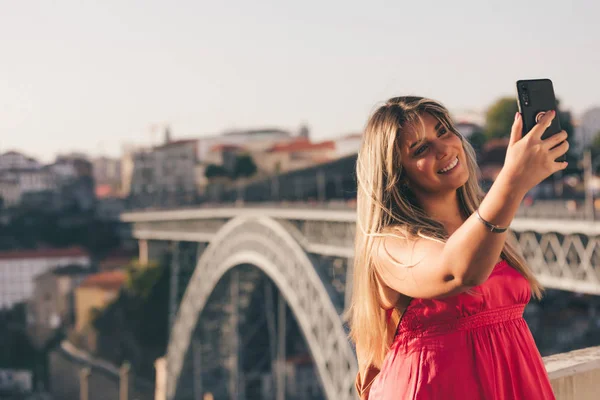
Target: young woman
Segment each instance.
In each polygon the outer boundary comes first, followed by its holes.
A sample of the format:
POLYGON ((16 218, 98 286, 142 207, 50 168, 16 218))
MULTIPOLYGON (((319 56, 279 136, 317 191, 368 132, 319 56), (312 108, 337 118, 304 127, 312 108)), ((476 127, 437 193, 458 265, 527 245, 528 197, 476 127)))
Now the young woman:
POLYGON ((554 399, 553 393, 541 357, 522 314, 532 294, 539 298, 542 288, 508 238, 507 230, 525 194, 548 176, 566 167, 566 163, 553 161, 568 150, 566 131, 542 141, 541 136, 556 114, 549 111, 527 135, 522 136, 522 122, 519 113, 515 116, 504 166, 485 198, 478 184, 479 171, 473 149, 454 127, 447 110, 438 102, 420 97, 396 97, 377 109, 368 122, 357 162, 358 193, 357 204, 357 225, 352 304, 350 310, 351 337, 356 346, 359 368, 356 384, 361 399, 377 400, 434 399, 554 399))

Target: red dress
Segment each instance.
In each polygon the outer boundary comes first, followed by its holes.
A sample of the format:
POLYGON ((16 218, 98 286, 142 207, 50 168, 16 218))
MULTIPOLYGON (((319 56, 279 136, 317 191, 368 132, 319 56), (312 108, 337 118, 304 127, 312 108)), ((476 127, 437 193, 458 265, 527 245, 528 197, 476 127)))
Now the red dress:
POLYGON ((474 288, 471 292, 436 300, 412 299, 400 323, 392 346, 385 358, 380 372, 372 383, 368 400, 410 400, 450 399, 467 400, 522 399, 555 399, 542 359, 522 314, 531 297, 529 284, 526 279, 503 260, 497 264, 486 282, 474 288))

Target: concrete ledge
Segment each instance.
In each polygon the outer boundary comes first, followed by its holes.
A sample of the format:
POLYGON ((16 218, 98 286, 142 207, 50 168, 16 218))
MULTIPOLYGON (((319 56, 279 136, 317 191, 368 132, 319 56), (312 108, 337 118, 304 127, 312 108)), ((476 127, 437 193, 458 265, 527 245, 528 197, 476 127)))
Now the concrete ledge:
POLYGON ((544 362, 557 400, 597 400, 600 396, 600 346, 577 350, 570 352, 544 357, 544 362))

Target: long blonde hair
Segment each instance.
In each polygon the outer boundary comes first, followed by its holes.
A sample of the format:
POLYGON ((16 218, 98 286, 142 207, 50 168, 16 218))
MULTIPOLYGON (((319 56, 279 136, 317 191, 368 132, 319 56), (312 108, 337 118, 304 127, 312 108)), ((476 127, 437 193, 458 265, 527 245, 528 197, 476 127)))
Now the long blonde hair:
MULTIPOLYGON (((401 161, 399 138, 405 128, 417 126, 421 121, 421 117, 425 112, 439 120, 445 127, 460 138, 465 152, 469 177, 467 182, 457 190, 462 211, 467 217, 476 211, 484 194, 479 184, 480 173, 473 148, 456 129, 446 108, 436 101, 420 97, 408 96, 392 98, 374 112, 367 123, 357 161, 356 170, 358 186, 357 201, 357 221, 351 303, 348 312, 351 340, 355 343, 359 365, 359 371, 363 374, 370 365, 380 368, 386 353, 389 349, 403 310, 397 307, 391 319, 386 318, 386 312, 381 306, 378 291, 378 281, 372 257, 374 237, 389 235, 412 239, 420 237, 442 242, 447 241, 448 235, 443 225, 426 214, 412 195, 401 183, 404 176, 401 161), (394 233, 388 233, 392 226, 394 233)), ((502 257, 528 280, 534 296, 540 298, 541 286, 514 245, 508 239, 502 251, 502 257)))

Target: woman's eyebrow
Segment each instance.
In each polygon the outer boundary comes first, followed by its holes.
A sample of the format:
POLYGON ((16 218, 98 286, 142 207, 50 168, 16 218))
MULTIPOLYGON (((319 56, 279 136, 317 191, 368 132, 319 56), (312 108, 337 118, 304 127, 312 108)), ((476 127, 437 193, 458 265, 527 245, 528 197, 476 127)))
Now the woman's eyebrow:
MULTIPOLYGON (((423 138, 417 141, 412 143, 409 147, 409 149, 411 149, 413 148, 420 143, 421 143, 425 140, 423 138)), ((439 130, 442 126, 442 122, 440 120, 436 125, 434 129, 437 133, 439 130)))

